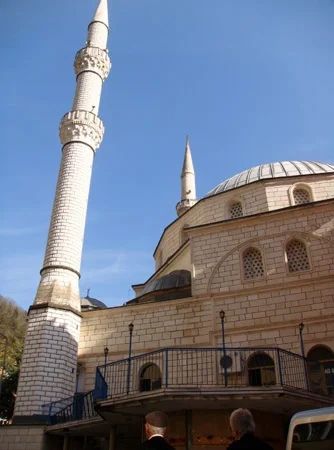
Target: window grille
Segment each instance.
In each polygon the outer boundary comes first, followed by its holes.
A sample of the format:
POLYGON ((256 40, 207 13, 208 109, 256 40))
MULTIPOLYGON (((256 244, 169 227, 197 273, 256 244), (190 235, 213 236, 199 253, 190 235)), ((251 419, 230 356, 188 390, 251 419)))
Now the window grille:
POLYGON ((264 270, 261 252, 257 249, 252 247, 245 251, 243 257, 244 275, 245 279, 250 279, 262 277, 264 276, 264 270))
POLYGON ((310 196, 307 190, 303 189, 295 189, 293 192, 294 199, 295 205, 303 204, 311 202, 310 201, 310 196))
POLYGON ((302 271, 310 269, 309 259, 308 257, 307 250, 305 244, 301 241, 294 239, 287 245, 286 250, 288 264, 289 272, 295 272, 302 271))
POLYGON ((243 216, 243 212, 242 205, 240 202, 235 202, 231 205, 230 210, 230 218, 234 219, 235 218, 241 217, 243 216))

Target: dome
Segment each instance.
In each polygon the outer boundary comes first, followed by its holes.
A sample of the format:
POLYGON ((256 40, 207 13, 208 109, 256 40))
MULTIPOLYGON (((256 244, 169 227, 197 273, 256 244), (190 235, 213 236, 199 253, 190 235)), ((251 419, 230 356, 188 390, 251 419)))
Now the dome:
POLYGON ((159 291, 165 289, 172 289, 191 285, 191 275, 189 271, 185 270, 176 270, 166 275, 154 280, 150 281, 145 287, 142 292, 142 295, 146 294, 153 291, 159 291))
POLYGON ((96 309, 100 309, 107 308, 107 306, 101 301, 97 299, 93 298, 90 297, 88 293, 87 293, 86 297, 81 298, 81 311, 87 311, 96 309))
POLYGON ((244 171, 228 179, 221 183, 208 193, 206 196, 207 197, 233 189, 264 179, 268 179, 299 176, 320 174, 329 173, 334 173, 334 165, 326 163, 303 161, 283 161, 281 162, 271 163, 260 165, 244 171))
POLYGON ((175 271, 156 279, 149 281, 139 296, 134 299, 127 302, 127 305, 131 304, 144 303, 169 300, 181 298, 191 297, 191 273, 186 270, 175 270, 175 271))

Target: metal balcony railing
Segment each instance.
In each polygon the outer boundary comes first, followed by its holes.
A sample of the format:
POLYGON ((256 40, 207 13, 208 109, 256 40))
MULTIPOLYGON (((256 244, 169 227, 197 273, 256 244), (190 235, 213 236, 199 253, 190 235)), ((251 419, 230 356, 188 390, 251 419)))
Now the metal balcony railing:
POLYGON ((93 395, 94 391, 93 390, 83 394, 81 393, 61 400, 44 405, 44 410, 48 417, 48 425, 55 425, 71 421, 88 419, 98 416, 94 408, 94 400, 93 395))
POLYGON ((194 348, 167 348, 135 356, 103 365, 96 368, 95 389, 84 394, 80 393, 64 399, 44 405, 43 413, 47 416, 49 425, 60 424, 72 421, 88 419, 98 416, 94 408, 94 403, 111 397, 116 398, 129 394, 149 393, 161 389, 208 389, 213 388, 224 391, 241 388, 266 388, 282 386, 326 396, 334 396, 334 362, 321 363, 309 361, 300 355, 278 348, 264 348, 194 348))
MULTIPOLYGON (((167 348, 113 362, 97 367, 94 394, 94 401, 130 394, 170 388, 215 388, 222 389, 267 386, 265 387, 283 386, 324 395, 333 395, 333 381, 330 381, 324 364, 315 362, 310 363, 300 355, 278 348, 264 348, 224 348, 189 348, 167 348)), ((330 370, 334 375, 334 364, 330 370)))

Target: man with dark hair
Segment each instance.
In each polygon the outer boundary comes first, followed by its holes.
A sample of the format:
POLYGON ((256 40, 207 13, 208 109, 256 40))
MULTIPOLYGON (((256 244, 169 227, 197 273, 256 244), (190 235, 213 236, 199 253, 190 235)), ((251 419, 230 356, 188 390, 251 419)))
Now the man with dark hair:
POLYGON ((255 436, 255 423, 252 415, 248 409, 244 409, 240 408, 232 412, 230 419, 230 425, 233 435, 236 440, 228 446, 227 450, 273 450, 273 448, 268 444, 255 436))
POLYGON ((168 444, 164 437, 166 433, 168 424, 168 420, 167 415, 160 411, 152 411, 145 416, 146 423, 145 424, 145 430, 147 438, 145 442, 141 444, 140 449, 143 450, 176 450, 172 446, 168 444))

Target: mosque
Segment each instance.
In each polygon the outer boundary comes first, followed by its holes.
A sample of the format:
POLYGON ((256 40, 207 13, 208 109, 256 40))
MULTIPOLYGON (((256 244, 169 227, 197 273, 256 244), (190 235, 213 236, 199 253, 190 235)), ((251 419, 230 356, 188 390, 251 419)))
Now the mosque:
POLYGON ((178 217, 165 228, 154 251, 155 271, 149 279, 133 286, 135 297, 122 306, 108 308, 100 301, 90 297, 80 298, 78 286, 90 179, 94 157, 103 137, 104 126, 98 114, 102 86, 112 67, 106 45, 109 30, 107 0, 101 0, 89 26, 86 45, 77 53, 74 64, 77 80, 72 110, 63 116, 60 126, 62 158, 41 277, 35 300, 29 310, 28 328, 13 422, 0 428, 0 448, 6 450, 89 450, 104 450, 136 448, 143 438, 143 417, 149 411, 159 409, 166 412, 170 421, 168 440, 178 450, 225 450, 232 439, 228 419, 232 410, 240 406, 250 408, 254 415, 258 434, 278 450, 284 450, 287 425, 293 413, 307 409, 333 405, 334 375, 334 164, 309 161, 286 161, 264 164, 235 175, 221 183, 201 199, 197 199, 194 167, 189 142, 187 138, 181 178, 181 198, 176 207, 178 217))

